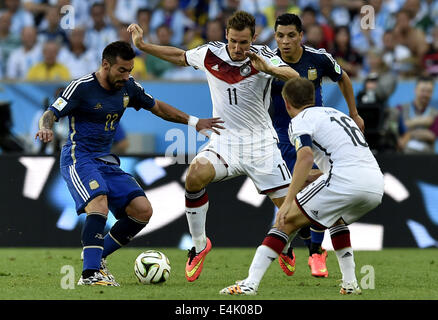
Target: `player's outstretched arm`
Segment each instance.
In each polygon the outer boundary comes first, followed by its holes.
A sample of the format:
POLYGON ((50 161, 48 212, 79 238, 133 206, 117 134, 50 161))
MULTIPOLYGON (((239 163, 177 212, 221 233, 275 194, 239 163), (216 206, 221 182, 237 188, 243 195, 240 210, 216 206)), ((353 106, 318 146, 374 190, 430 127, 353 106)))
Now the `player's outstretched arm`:
POLYGON ((341 79, 338 81, 338 85, 344 97, 348 107, 350 116, 355 122, 361 131, 364 132, 365 125, 363 120, 359 114, 356 107, 356 102, 355 98, 352 84, 351 80, 345 71, 343 71, 341 79))
POLYGON ((177 65, 182 66, 188 66, 186 62, 185 55, 185 51, 181 49, 175 47, 169 46, 164 46, 147 43, 143 42, 143 31, 141 27, 137 24, 131 24, 126 30, 131 33, 132 40, 135 46, 139 49, 147 53, 177 65))
POLYGON ((264 72, 273 76, 281 80, 286 81, 290 79, 295 77, 299 77, 299 73, 295 71, 295 70, 288 66, 284 66, 278 67, 270 65, 261 57, 255 53, 250 51, 245 52, 245 54, 250 60, 254 68, 259 71, 264 72))
POLYGON ((217 117, 215 118, 199 119, 193 116, 191 116, 178 109, 177 109, 166 103, 162 101, 156 100, 156 105, 149 110, 159 117, 165 120, 178 123, 186 124, 192 126, 199 132, 207 136, 209 135, 204 131, 208 130, 212 131, 217 134, 221 133, 216 129, 225 129, 221 124, 225 122, 217 117))
POLYGON ((55 122, 56 118, 52 110, 48 110, 44 112, 39 121, 39 129, 35 136, 35 139, 39 139, 45 143, 49 142, 53 140, 53 130, 52 130, 54 122, 55 122))

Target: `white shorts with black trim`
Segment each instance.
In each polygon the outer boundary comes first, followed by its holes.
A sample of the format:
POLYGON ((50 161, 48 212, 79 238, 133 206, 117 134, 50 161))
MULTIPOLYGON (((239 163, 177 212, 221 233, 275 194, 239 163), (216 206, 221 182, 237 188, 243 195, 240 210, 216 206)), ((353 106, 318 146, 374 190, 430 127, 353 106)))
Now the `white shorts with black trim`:
POLYGON ((342 183, 341 179, 324 174, 297 194, 295 200, 298 206, 314 225, 315 224, 322 228, 329 228, 341 218, 348 224, 351 224, 376 207, 381 203, 383 192, 383 182, 382 185, 382 193, 375 192, 376 182, 370 181, 370 190, 374 191, 353 190, 351 186, 347 187, 342 183))
POLYGON ((258 192, 262 194, 266 194, 273 199, 286 196, 291 179, 291 175, 285 163, 277 146, 276 140, 265 140, 261 143, 242 144, 228 143, 226 139, 213 136, 209 143, 198 153, 194 160, 202 161, 202 158, 206 159, 215 166, 216 174, 213 182, 221 181, 242 175, 248 176, 253 182, 258 192))

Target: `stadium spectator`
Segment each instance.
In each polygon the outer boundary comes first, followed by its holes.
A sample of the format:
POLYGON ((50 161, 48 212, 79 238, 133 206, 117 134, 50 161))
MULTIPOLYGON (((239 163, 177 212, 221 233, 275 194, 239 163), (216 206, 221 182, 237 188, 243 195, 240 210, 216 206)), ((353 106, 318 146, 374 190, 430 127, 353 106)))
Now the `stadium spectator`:
POLYGON ((123 24, 127 24, 131 23, 136 20, 138 10, 142 8, 147 8, 151 9, 155 8, 159 0, 106 0, 105 3, 106 3, 107 13, 110 19, 115 28, 116 28, 123 24))
POLYGON ((78 27, 71 31, 69 38, 69 44, 67 48, 61 49, 59 55, 58 60, 68 67, 72 79, 76 79, 81 77, 98 69, 100 62, 98 56, 96 52, 87 48, 84 42, 85 29, 78 27))
MULTIPOLYGON (((0 46, 1 50, 0 52, 1 56, 0 58, 5 64, 11 52, 20 46, 20 37, 13 35, 10 31, 11 16, 9 13, 5 13, 0 16, 0 46)), ((3 72, 5 71, 2 67, 1 71, 3 72)))
POLYGON ((254 16, 256 20, 256 34, 257 36, 255 42, 254 40, 254 44, 257 44, 266 45, 270 47, 274 47, 276 46, 275 41, 275 34, 272 28, 271 29, 268 25, 266 16, 264 14, 259 12, 259 13, 254 14, 254 16))
POLYGON ((27 74, 26 79, 30 81, 65 81, 71 78, 69 70, 66 66, 57 61, 57 56, 59 52, 59 44, 54 41, 49 41, 44 44, 43 49, 43 61, 32 66, 29 70, 27 74))
POLYGON ((281 15, 285 13, 290 13, 299 15, 301 11, 301 9, 296 5, 296 1, 282 0, 273 0, 271 5, 266 8, 263 12, 267 19, 267 24, 270 29, 274 29, 276 18, 281 15))
POLYGON ((304 45, 317 49, 323 48, 327 51, 328 47, 327 49, 328 44, 324 41, 324 35, 321 26, 318 24, 313 24, 315 25, 308 26, 306 33, 306 38, 304 42, 304 45))
POLYGON ((321 24, 325 24, 329 25, 333 27, 336 26, 349 25, 350 21, 350 15, 348 10, 344 5, 339 5, 332 0, 319 0, 319 13, 317 17, 317 21, 321 24))
POLYGON ((438 109, 430 104, 434 89, 434 79, 431 77, 420 76, 417 80, 415 88, 415 97, 412 102, 403 104, 398 106, 397 107, 403 118, 408 129, 409 139, 404 149, 405 153, 435 153, 435 144, 438 134, 438 109))
POLYGON ((5 8, 0 14, 7 13, 11 14, 11 21, 10 32, 14 35, 19 37, 23 28, 29 26, 34 26, 34 20, 33 15, 24 9, 20 5, 20 0, 4 0, 5 8))
POLYGON ((85 37, 85 43, 88 48, 97 52, 102 52, 105 47, 110 43, 117 40, 118 37, 117 32, 112 25, 108 24, 105 20, 105 7, 104 3, 97 2, 91 6, 90 11, 91 21, 92 19, 91 27, 87 29, 85 37))
POLYGON ((153 11, 147 8, 142 8, 137 11, 137 16, 136 20, 139 26, 140 25, 144 31, 144 37, 146 41, 150 42, 152 41, 150 35, 149 31, 152 12, 153 11))
POLYGON ((66 31, 60 26, 61 15, 60 10, 58 6, 49 6, 46 12, 45 19, 47 23, 45 24, 46 26, 40 29, 38 33, 38 42, 43 43, 50 41, 55 41, 59 43, 61 47, 68 44, 68 39, 66 31))
POLYGON ((335 39, 332 52, 332 55, 336 60, 343 70, 345 70, 350 77, 357 77, 359 74, 362 67, 362 56, 351 46, 350 39, 350 34, 348 26, 341 26, 336 28, 335 33, 335 39))
MULTIPOLYGON (((171 63, 161 59, 147 53, 146 60, 146 66, 149 75, 153 78, 161 78, 166 72, 174 69, 176 67, 171 63)), ((156 29, 156 35, 158 42, 156 43, 163 46, 167 46, 171 45, 172 31, 167 25, 162 25, 156 29)))
POLYGON ((162 0, 161 6, 152 13, 150 25, 150 32, 155 33, 158 27, 164 24, 168 26, 172 31, 171 45, 175 46, 182 46, 184 42, 184 33, 187 28, 192 28, 194 25, 193 21, 190 20, 178 6, 179 3, 178 0, 162 0))
POLYGON ((22 45, 18 48, 11 52, 6 64, 6 78, 19 80, 25 78, 27 73, 31 66, 38 62, 42 59, 42 50, 41 45, 37 43, 37 31, 35 27, 24 27, 22 31, 21 39, 22 45))
POLYGON ((225 42, 225 32, 224 34, 225 27, 220 19, 213 19, 215 20, 211 20, 207 21, 205 30, 205 34, 206 42, 215 41, 225 42))
POLYGON ((388 16, 387 11, 382 9, 381 4, 381 0, 373 0, 369 3, 374 7, 375 20, 374 18, 375 24, 373 27, 362 28, 362 21, 368 21, 366 15, 369 12, 365 11, 362 11, 354 17, 349 25, 350 27, 351 43, 354 49, 363 55, 372 48, 383 49, 383 35, 386 29, 385 22, 388 16))
POLYGON ((438 26, 433 27, 431 43, 430 41, 429 46, 427 53, 426 51, 426 53, 423 58, 423 69, 426 74, 432 76, 438 76, 438 26))
POLYGON ((401 76, 407 76, 412 75, 416 67, 415 61, 409 48, 401 44, 395 43, 394 35, 392 30, 389 30, 384 33, 383 38, 383 46, 382 57, 384 62, 389 69, 393 72, 401 76))
POLYGON ((394 37, 394 41, 398 44, 404 45, 411 51, 414 65, 413 75, 417 74, 423 57, 428 49, 426 40, 424 32, 420 29, 415 28, 411 25, 412 19, 410 11, 406 10, 402 10, 396 14, 396 22, 393 31, 394 37))
POLYGON ((315 24, 319 24, 322 30, 323 34, 323 41, 324 43, 322 47, 327 48, 331 46, 329 44, 333 43, 334 39, 334 31, 332 27, 326 24, 322 23, 318 23, 316 17, 318 12, 314 8, 309 6, 310 7, 305 7, 302 11, 300 16, 302 23, 304 33, 303 40, 304 42, 306 39, 306 35, 308 28, 315 24))

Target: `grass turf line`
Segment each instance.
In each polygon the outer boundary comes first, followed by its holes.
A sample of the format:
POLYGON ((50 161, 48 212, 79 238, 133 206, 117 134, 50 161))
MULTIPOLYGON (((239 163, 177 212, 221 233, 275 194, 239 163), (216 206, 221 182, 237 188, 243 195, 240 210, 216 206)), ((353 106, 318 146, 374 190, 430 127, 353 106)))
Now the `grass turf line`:
POLYGON ((81 248, 0 248, 0 299, 17 300, 43 300, 47 299, 76 300, 88 299, 123 300, 232 300, 240 299, 287 300, 327 299, 332 300, 346 299, 351 300, 383 300, 414 299, 433 300, 438 299, 438 249, 387 249, 380 251, 355 251, 356 275, 359 283, 372 285, 369 265, 374 269, 374 288, 364 289, 361 296, 340 296, 339 291, 339 280, 341 276, 334 252, 329 252, 327 263, 329 274, 329 278, 313 278, 307 265, 308 251, 301 248, 296 249, 297 270, 292 277, 285 276, 276 261, 271 265, 260 286, 257 296, 245 297, 222 296, 218 294, 219 290, 247 276, 248 269, 256 248, 213 248, 206 259, 203 271, 199 279, 191 283, 187 282, 184 276, 184 269, 187 257, 186 251, 173 248, 154 248, 163 252, 168 256, 172 267, 170 278, 167 282, 156 285, 141 285, 134 276, 133 265, 136 256, 141 252, 152 248, 139 248, 127 247, 116 252, 108 258, 108 267, 122 287, 85 287, 76 285, 82 269, 80 257, 81 248), (71 266, 74 270, 74 289, 62 289, 61 283, 67 274, 60 271, 63 266, 71 266))

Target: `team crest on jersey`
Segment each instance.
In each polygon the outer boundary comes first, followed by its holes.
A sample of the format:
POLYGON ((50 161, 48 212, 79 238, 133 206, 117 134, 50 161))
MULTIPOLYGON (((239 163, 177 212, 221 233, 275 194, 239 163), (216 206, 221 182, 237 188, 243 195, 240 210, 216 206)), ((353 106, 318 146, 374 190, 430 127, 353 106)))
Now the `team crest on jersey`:
POLYGON ((244 64, 240 69, 240 75, 244 77, 248 76, 251 72, 251 66, 248 64, 244 64))
POLYGON ((94 107, 95 110, 98 110, 103 108, 102 104, 101 103, 97 103, 94 107))
POLYGON ((317 75, 317 70, 315 68, 311 68, 309 69, 308 70, 308 78, 307 76, 308 80, 314 81, 313 80, 317 79, 318 73, 317 75))
POLYGON ((123 105, 125 109, 128 105, 129 103, 129 97, 126 93, 123 98, 123 105))
POLYGON ((95 180, 93 180, 89 182, 89 186, 91 190, 95 190, 99 188, 99 183, 95 180))

